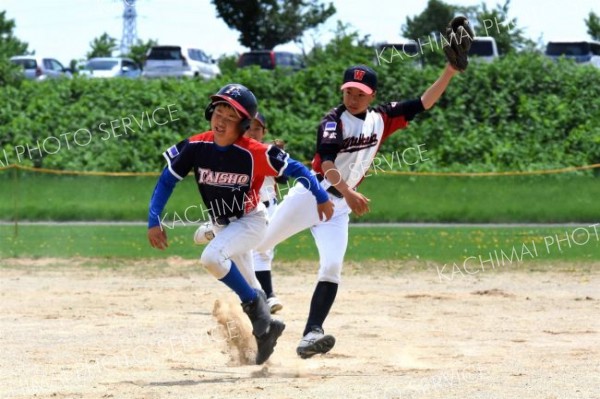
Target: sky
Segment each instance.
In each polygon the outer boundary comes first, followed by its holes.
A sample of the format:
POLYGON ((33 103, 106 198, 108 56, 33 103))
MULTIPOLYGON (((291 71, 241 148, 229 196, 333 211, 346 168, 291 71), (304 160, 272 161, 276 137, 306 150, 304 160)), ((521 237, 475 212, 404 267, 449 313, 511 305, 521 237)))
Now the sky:
MULTIPOLYGON (((16 21, 15 35, 38 54, 55 58, 67 65, 71 59, 83 59, 90 48, 90 41, 106 32, 120 41, 122 35, 124 0, 0 0, 0 11, 5 10, 8 18, 16 21)), ((238 32, 230 29, 216 14, 215 8, 209 0, 136 0, 138 39, 156 39, 161 44, 189 45, 200 48, 215 58, 223 54, 232 54, 247 51, 238 41, 238 32)), ((369 35, 373 42, 396 41, 401 39, 400 30, 407 17, 418 15, 426 8, 427 0, 405 0, 332 0, 337 10, 336 14, 318 28, 307 33, 303 39, 306 52, 316 43, 325 43, 331 39, 338 20, 348 24, 362 36, 369 35)), ((600 16, 600 0, 547 0, 540 4, 538 0, 512 0, 509 9, 509 16, 517 19, 517 26, 524 28, 526 36, 537 42, 561 39, 589 39, 584 21, 591 10, 600 16)), ((491 9, 504 0, 444 0, 449 4, 469 6, 484 3, 491 9)), ((276 47, 277 49, 301 52, 303 48, 295 42, 276 47)))

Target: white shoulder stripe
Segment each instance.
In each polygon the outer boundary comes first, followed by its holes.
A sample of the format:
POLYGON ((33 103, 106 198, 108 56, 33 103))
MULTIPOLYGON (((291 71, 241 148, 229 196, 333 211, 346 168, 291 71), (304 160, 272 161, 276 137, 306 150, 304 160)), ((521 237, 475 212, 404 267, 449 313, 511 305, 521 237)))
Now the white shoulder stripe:
POLYGON ((167 161, 169 171, 170 171, 172 175, 178 179, 179 181, 183 180, 183 177, 180 176, 172 169, 171 160, 167 153, 163 153, 163 155, 167 161))

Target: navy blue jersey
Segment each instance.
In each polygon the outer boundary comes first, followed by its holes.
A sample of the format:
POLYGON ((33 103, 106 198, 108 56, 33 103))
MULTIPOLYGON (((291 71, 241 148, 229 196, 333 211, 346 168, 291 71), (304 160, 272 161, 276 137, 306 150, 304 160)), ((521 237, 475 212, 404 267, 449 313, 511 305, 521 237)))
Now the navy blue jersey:
POLYGON ((163 154, 168 163, 168 169, 175 178, 181 180, 193 169, 200 194, 204 203, 214 218, 223 216, 227 217, 236 216, 247 213, 256 207, 259 201, 259 191, 265 176, 280 176, 287 166, 288 154, 273 145, 268 146, 252 139, 242 137, 233 144, 227 147, 221 147, 215 144, 213 132, 209 131, 190 137, 171 147, 163 154))

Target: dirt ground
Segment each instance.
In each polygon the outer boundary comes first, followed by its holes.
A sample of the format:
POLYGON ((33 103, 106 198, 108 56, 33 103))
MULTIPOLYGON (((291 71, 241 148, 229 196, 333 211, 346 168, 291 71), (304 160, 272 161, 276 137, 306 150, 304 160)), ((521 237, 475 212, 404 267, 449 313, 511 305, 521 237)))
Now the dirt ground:
POLYGON ((249 324, 234 295, 192 262, 175 258, 150 264, 133 263, 117 269, 93 266, 89 260, 0 260, 0 398, 386 398, 600 398, 600 264, 556 272, 493 271, 441 281, 435 269, 370 265, 347 266, 336 302, 324 328, 338 339, 335 348, 328 354, 303 361, 294 354, 307 314, 316 274, 311 265, 287 265, 275 270, 275 288, 285 307, 279 315, 288 325, 271 359, 263 367, 246 363, 253 355, 253 340, 249 333, 249 324))

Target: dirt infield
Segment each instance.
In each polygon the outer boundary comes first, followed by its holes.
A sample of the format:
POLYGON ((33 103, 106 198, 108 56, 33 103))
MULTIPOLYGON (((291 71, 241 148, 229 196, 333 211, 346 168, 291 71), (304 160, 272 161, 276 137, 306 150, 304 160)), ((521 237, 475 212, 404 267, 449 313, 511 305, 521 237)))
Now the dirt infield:
POLYGON ((295 348, 303 328, 315 278, 311 265, 286 265, 275 271, 275 287, 285 306, 280 315, 288 326, 267 366, 246 364, 253 355, 253 342, 249 334, 249 324, 232 293, 191 262, 174 259, 153 264, 132 263, 119 269, 91 266, 89 260, 0 260, 0 345, 0 398, 387 398, 600 398, 600 264, 558 272, 493 271, 441 281, 436 271, 402 266, 391 268, 380 265, 348 265, 334 308, 325 326, 338 340, 332 353, 303 361, 295 355, 295 348))

